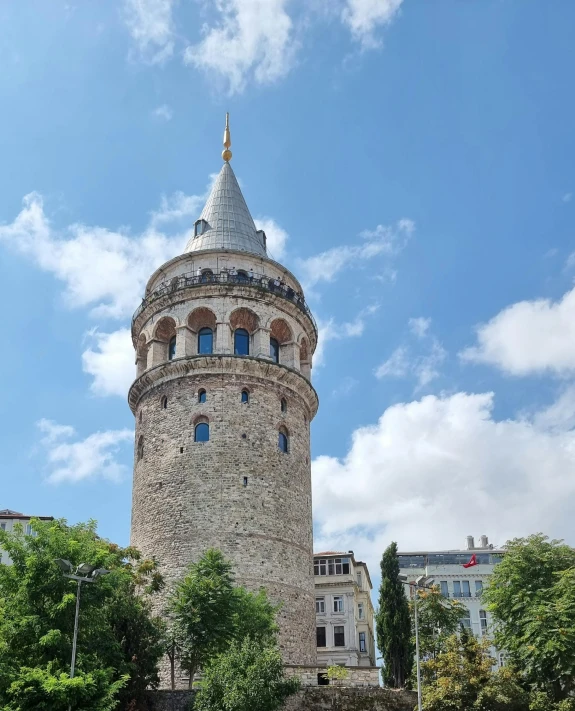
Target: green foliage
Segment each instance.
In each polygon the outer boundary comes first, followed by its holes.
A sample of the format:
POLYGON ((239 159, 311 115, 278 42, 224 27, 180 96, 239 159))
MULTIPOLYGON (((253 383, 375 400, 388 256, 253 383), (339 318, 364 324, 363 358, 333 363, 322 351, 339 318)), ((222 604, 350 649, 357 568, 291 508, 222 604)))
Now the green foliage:
POLYGON ((329 680, 336 683, 340 683, 347 679, 349 674, 347 669, 343 666, 339 665, 332 665, 327 667, 326 674, 325 674, 329 680))
POLYGON ((80 685, 84 684, 87 693, 96 685, 104 699, 103 679, 109 679, 111 692, 124 704, 141 697, 145 688, 157 684, 157 664, 161 654, 159 624, 150 615, 149 596, 163 584, 154 562, 141 560, 138 552, 131 548, 123 549, 97 536, 95 522, 67 526, 65 521, 44 522, 33 519, 34 536, 24 535, 21 528, 12 533, 0 531, 0 545, 11 555, 13 566, 0 565, 0 707, 10 708, 11 699, 13 684, 29 675, 37 696, 59 687, 56 681, 69 674, 77 587, 75 581, 65 578, 55 562, 57 558, 67 559, 75 565, 84 562, 111 570, 110 574, 82 586, 76 667, 80 685), (125 677, 125 684, 115 684, 125 677))
MULTIPOLYGON (((536 692, 543 692, 551 704, 566 701, 575 690, 575 551, 560 541, 552 540, 541 534, 508 541, 503 560, 495 569, 488 587, 484 593, 484 599, 495 620, 496 643, 499 648, 504 649, 511 664, 518 670, 526 684, 536 692)), ((540 694, 533 699, 544 698, 540 694)))
POLYGON ((473 635, 463 633, 447 638, 444 648, 436 657, 422 664, 423 685, 422 690, 423 706, 426 711, 527 711, 527 697, 510 668, 504 668, 496 672, 492 672, 493 659, 488 654, 489 641, 477 641, 473 635))
MULTIPOLYGON (((466 610, 465 606, 457 600, 443 597, 438 586, 418 590, 418 620, 420 651, 421 659, 433 659, 441 652, 445 650, 447 639, 459 630, 461 620, 466 610)), ((414 623, 414 603, 410 602, 410 608, 414 623)), ((413 644, 415 644, 415 627, 412 628, 413 644)))
POLYGON ((267 643, 275 641, 279 629, 276 622, 276 617, 282 605, 274 606, 268 599, 265 590, 261 589, 258 593, 250 593, 242 587, 235 587, 234 592, 234 610, 232 622, 233 632, 233 637, 240 641, 247 637, 267 643))
POLYGON ((243 641, 234 640, 225 652, 212 659, 205 669, 202 684, 195 700, 194 711, 275 711, 280 708, 287 697, 299 689, 299 680, 284 678, 283 662, 281 655, 275 646, 262 644, 247 636, 243 641))
POLYGON ((399 571, 399 564, 397 556, 397 545, 394 541, 384 552, 381 563, 381 583, 379 593, 379 608, 376 614, 376 630, 378 646, 383 655, 384 665, 382 672, 385 685, 397 688, 404 687, 410 676, 413 663, 413 647, 411 641, 411 623, 408 603, 405 595, 403 583, 398 579, 399 571))

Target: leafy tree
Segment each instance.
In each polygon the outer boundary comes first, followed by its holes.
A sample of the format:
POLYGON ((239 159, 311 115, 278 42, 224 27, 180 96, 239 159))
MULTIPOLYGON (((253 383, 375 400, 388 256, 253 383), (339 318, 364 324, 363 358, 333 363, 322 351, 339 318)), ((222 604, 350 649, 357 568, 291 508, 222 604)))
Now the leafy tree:
MULTIPOLYGON (((465 606, 457 600, 443 597, 438 586, 434 586, 430 588, 424 588, 417 590, 418 600, 418 620, 420 651, 421 659, 433 659, 441 652, 445 650, 447 639, 459 630, 461 620, 466 610, 465 606)), ((412 601, 410 608, 414 621, 414 605, 412 601)), ((413 644, 415 644, 415 629, 413 629, 413 644)))
POLYGON ((240 641, 234 639, 226 651, 212 659, 205 668, 202 682, 194 704, 194 711, 275 711, 281 707, 286 698, 298 690, 300 682, 296 679, 286 679, 284 675, 283 660, 277 648, 272 645, 263 645, 249 636, 240 641))
POLYGON ((404 591, 403 584, 399 579, 399 564, 397 556, 397 544, 393 541, 384 553, 381 562, 381 583, 379 593, 379 608, 376 614, 376 630, 378 646, 382 653, 384 662, 384 667, 382 671, 384 682, 387 686, 398 688, 404 687, 410 676, 413 663, 413 649, 411 641, 411 623, 408 602, 404 591))
POLYGON ((282 605, 275 606, 269 601, 265 589, 260 589, 259 593, 251 593, 241 586, 234 588, 234 610, 232 623, 233 629, 233 637, 240 641, 247 637, 261 642, 270 643, 275 642, 279 629, 275 619, 282 605))
POLYGON ((177 645, 181 667, 189 673, 189 684, 191 689, 195 674, 200 666, 204 666, 210 659, 225 649, 234 635, 233 620, 236 606, 237 594, 234 590, 231 564, 219 550, 209 549, 197 562, 190 565, 184 578, 177 583, 168 601, 168 611, 173 620, 171 634, 177 645))
POLYGON ((124 549, 97 536, 95 522, 68 526, 64 520, 45 522, 34 519, 31 523, 36 535, 24 535, 20 526, 12 533, 0 531, 0 546, 8 552, 13 562, 10 566, 0 565, 0 708, 10 708, 19 701, 28 685, 38 699, 45 693, 47 707, 56 708, 58 702, 49 700, 84 685, 86 692, 79 708, 90 708, 87 700, 90 689, 97 687, 99 695, 106 699, 102 684, 109 678, 110 691, 124 705, 141 697, 145 688, 158 684, 157 665, 161 655, 159 623, 150 616, 149 597, 163 585, 155 563, 141 560, 139 553, 131 548, 124 549), (55 562, 57 558, 67 559, 74 565, 84 562, 110 570, 110 574, 82 587, 76 666, 79 681, 68 685, 61 680, 69 674, 76 599, 76 582, 64 577, 55 562))
POLYGON ((337 685, 339 685, 349 677, 349 673, 345 666, 337 665, 332 665, 327 668, 325 675, 329 680, 337 685))
POLYGON ((536 692, 543 692, 551 705, 563 701, 571 704, 570 697, 575 691, 575 550, 557 540, 550 540, 541 533, 525 538, 514 539, 506 544, 506 551, 502 561, 495 569, 484 595, 484 599, 495 620, 495 636, 497 647, 506 650, 508 660, 518 671, 527 685, 536 692))

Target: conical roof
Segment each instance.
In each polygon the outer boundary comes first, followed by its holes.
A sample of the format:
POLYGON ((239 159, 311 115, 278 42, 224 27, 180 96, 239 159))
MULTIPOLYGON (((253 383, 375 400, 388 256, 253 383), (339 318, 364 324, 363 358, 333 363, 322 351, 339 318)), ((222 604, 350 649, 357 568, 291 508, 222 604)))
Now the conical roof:
POLYGON ((262 256, 267 256, 263 233, 258 232, 245 201, 234 173, 229 162, 225 162, 214 184, 209 197, 200 216, 200 220, 205 221, 197 229, 198 234, 191 236, 186 246, 185 252, 213 249, 226 249, 250 252, 262 256))

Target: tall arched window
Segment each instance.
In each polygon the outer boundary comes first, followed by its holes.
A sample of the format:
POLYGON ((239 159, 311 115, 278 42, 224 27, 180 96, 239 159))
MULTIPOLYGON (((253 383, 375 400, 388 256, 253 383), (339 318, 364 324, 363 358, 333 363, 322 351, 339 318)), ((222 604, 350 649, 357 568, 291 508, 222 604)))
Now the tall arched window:
POLYGON ((238 270, 237 273, 237 281, 241 283, 243 282, 247 282, 249 281, 249 277, 247 272, 243 270, 238 270))
POLYGON ((278 438, 278 446, 281 452, 288 453, 289 445, 288 436, 286 431, 282 429, 279 433, 278 438))
POLYGON ((213 332, 211 328, 204 327, 206 328, 201 328, 198 334, 198 354, 211 354, 213 351, 213 332))
POLYGON ((275 363, 279 363, 280 349, 279 342, 274 338, 270 338, 270 356, 275 363))
POLYGON ((249 345, 250 337, 248 331, 242 328, 237 328, 234 333, 234 353, 237 355, 249 355, 249 345))
POLYGON ((284 398, 282 398, 281 401, 281 411, 282 413, 286 413, 287 411, 287 400, 284 398))
POLYGON ((247 390, 243 390, 241 394, 241 403, 248 403, 249 401, 249 393, 247 390))
POLYGON ((204 422, 200 422, 195 426, 194 437, 194 442, 205 442, 209 441, 209 427, 208 423, 204 422))
POLYGON ((171 360, 175 357, 176 351, 176 336, 172 336, 169 341, 168 348, 168 359, 171 360))
POLYGON ((139 437, 137 449, 137 460, 139 461, 143 458, 144 452, 144 439, 143 435, 139 437))
POLYGON ((207 269, 201 272, 201 282, 205 283, 210 282, 213 280, 213 273, 211 270, 207 269))
POLYGON ((206 391, 203 389, 201 389, 198 393, 198 402, 201 403, 205 403, 206 401, 206 391))

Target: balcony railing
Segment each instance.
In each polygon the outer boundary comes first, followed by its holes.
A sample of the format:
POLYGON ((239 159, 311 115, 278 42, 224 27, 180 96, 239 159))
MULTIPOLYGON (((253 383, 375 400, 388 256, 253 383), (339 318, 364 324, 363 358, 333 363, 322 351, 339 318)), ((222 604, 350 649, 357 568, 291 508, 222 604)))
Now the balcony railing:
POLYGON ((205 286, 211 284, 231 285, 236 284, 256 288, 279 296, 293 303, 309 317, 317 334, 317 324, 302 295, 281 281, 267 275, 251 273, 231 273, 227 271, 223 271, 218 274, 212 274, 204 273, 200 275, 192 273, 187 273, 162 283, 144 299, 135 312, 132 320, 132 324, 147 306, 163 296, 170 294, 182 289, 205 286))

